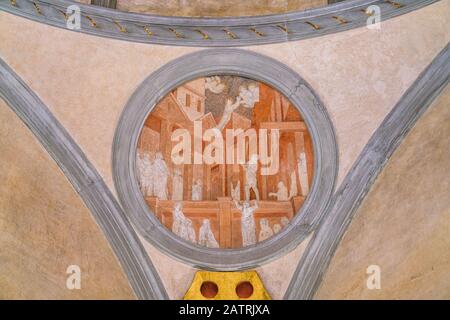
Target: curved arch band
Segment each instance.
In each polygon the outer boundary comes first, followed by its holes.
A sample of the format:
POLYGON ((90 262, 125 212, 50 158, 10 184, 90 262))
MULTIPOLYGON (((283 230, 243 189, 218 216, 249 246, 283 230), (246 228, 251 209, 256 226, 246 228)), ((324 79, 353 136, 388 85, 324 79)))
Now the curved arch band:
POLYGON ((76 5, 80 8, 81 29, 74 31, 105 37, 137 42, 182 46, 209 47, 242 46, 278 43, 315 37, 365 26, 369 17, 366 11, 369 6, 375 5, 379 7, 382 21, 413 11, 433 3, 439 0, 397 0, 393 2, 388 2, 384 0, 350 0, 318 8, 290 13, 250 17, 210 18, 172 17, 125 12, 94 6, 86 5, 67 0, 0 0, 0 9, 4 11, 36 21, 68 30, 66 22, 67 8, 72 5, 76 5))
POLYGON ((167 293, 157 272, 146 253, 137 236, 118 203, 99 174, 76 143, 39 98, 1 58, 0 61, 0 96, 30 129, 46 150, 59 166, 91 212, 94 218, 103 232, 123 268, 138 299, 168 299, 167 293))
POLYGON ((325 214, 299 262, 283 299, 292 300, 313 299, 321 283, 323 277, 339 244, 353 217, 378 175, 399 145, 417 121, 449 83, 450 75, 450 45, 448 45, 440 52, 403 95, 372 136, 333 196, 325 214))

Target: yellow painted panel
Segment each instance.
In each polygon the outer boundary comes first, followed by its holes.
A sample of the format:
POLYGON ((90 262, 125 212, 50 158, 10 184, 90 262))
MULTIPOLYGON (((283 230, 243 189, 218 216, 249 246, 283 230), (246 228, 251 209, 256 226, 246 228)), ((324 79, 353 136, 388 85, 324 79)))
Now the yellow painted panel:
POLYGON ((186 300, 270 300, 271 298, 269 294, 266 290, 259 276, 256 271, 230 272, 220 272, 198 271, 195 275, 194 279, 190 287, 183 298, 186 300), (211 282, 217 285, 218 289, 217 294, 212 298, 208 298, 204 297, 201 291, 201 285, 206 282, 211 282), (237 286, 242 283, 248 281, 253 287, 253 293, 247 298, 240 298, 236 291, 237 286))

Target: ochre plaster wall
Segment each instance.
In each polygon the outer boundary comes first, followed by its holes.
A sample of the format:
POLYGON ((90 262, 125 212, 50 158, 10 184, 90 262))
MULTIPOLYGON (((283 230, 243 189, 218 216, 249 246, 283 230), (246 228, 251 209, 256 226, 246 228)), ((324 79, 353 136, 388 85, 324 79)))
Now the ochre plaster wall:
POLYGON ((303 254, 313 234, 311 234, 292 251, 278 259, 268 263, 256 269, 264 283, 264 284, 272 299, 278 300, 283 298, 290 281, 299 261, 303 254))
POLYGON ((398 148, 378 178, 355 216, 342 240, 330 265, 316 298, 321 299, 450 299, 450 163, 450 85, 446 90, 437 98, 398 148), (366 284, 366 268, 370 265, 378 265, 381 269, 381 290, 368 290, 366 284))
MULTIPOLYGON (((363 28, 301 41, 244 48, 272 57, 291 67, 307 80, 323 102, 329 113, 336 131, 339 149, 339 184, 372 134, 403 93, 450 39, 450 32, 445 22, 450 12, 450 0, 443 0, 418 11, 382 22, 381 30, 371 30, 363 28)), ((173 59, 185 54, 204 49, 187 47, 172 47, 133 43, 96 37, 47 26, 1 12, 0 16, 1 56, 43 100, 80 146, 112 190, 111 149, 114 132, 121 112, 128 99, 142 80, 159 67, 173 59)), ((179 288, 188 286, 189 274, 193 274, 193 268, 170 258, 159 260, 161 253, 148 249, 149 254, 158 270, 174 269, 169 273, 162 272, 162 277, 172 298, 184 294, 179 288), (185 284, 175 283, 171 280, 174 273, 183 275, 185 284)), ((262 266, 263 279, 270 294, 286 287, 289 280, 286 276, 282 285, 277 274, 296 265, 300 256, 294 251, 279 260, 271 263, 272 267, 262 266)))
POLYGON ((0 99, 0 182, 0 271, 0 299, 135 299, 134 295, 120 266, 102 233, 86 208, 64 175, 28 129, 4 102, 0 99), (66 286, 67 275, 66 270, 69 265, 78 265, 81 270, 81 290, 69 290, 66 286))

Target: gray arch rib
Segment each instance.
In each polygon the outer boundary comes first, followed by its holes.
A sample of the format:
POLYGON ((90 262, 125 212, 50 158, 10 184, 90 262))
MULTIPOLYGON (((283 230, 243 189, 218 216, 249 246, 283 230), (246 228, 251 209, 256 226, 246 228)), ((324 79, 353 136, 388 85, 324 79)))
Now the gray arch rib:
POLYGON ((76 31, 93 35, 136 42, 181 46, 221 47, 226 46, 243 46, 276 43, 310 38, 343 31, 358 27, 365 26, 369 17, 365 10, 372 5, 379 5, 382 21, 422 8, 440 0, 397 0, 393 1, 377 0, 353 0, 336 3, 328 6, 302 11, 280 14, 250 17, 220 18, 199 18, 159 16, 118 11, 102 7, 86 5, 67 0, 0 0, 0 10, 53 26, 67 29, 65 14, 68 6, 76 4, 81 9, 81 29, 76 31))
POLYGON ((299 263, 283 299, 312 299, 317 290, 343 235, 351 221, 355 212, 363 200, 377 176, 403 139, 416 122, 442 90, 448 85, 450 70, 450 48, 448 44, 420 75, 412 85, 404 94, 372 136, 333 197, 325 214, 299 263))
POLYGON ((0 59, 0 96, 28 127, 59 166, 91 212, 97 223, 100 227, 123 268, 132 288, 139 299, 169 299, 167 294, 156 270, 151 262, 137 236, 118 203, 98 173, 79 147, 67 132, 38 97, 4 61, 0 59))

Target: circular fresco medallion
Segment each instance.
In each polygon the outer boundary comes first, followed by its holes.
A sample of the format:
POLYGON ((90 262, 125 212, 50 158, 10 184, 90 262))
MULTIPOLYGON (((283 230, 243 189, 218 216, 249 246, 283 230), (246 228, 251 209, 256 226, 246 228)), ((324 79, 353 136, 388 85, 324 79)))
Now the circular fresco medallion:
POLYGON ((184 240, 208 248, 239 248, 253 245, 271 238, 286 226, 302 206, 309 192, 313 178, 314 160, 312 141, 306 124, 297 108, 279 91, 262 82, 238 76, 218 75, 197 78, 175 88, 159 101, 148 115, 139 136, 136 155, 136 168, 139 187, 144 198, 151 211, 165 227, 184 240))

